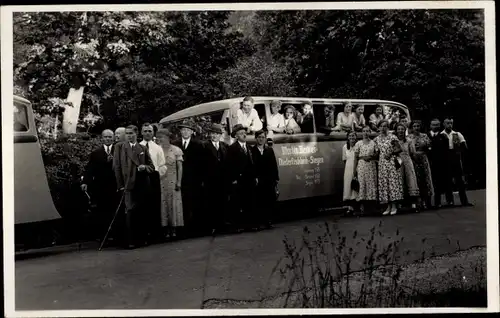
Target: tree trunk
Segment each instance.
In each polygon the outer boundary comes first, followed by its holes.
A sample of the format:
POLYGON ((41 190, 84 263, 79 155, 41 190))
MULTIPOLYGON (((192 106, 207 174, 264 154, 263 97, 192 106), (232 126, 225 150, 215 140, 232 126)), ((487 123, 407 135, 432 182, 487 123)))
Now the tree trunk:
POLYGON ((72 103, 72 106, 66 106, 63 115, 63 122, 62 129, 63 127, 63 132, 67 134, 76 133, 77 126, 80 113, 80 108, 83 96, 84 86, 80 86, 78 89, 70 88, 67 99, 66 100, 72 103))

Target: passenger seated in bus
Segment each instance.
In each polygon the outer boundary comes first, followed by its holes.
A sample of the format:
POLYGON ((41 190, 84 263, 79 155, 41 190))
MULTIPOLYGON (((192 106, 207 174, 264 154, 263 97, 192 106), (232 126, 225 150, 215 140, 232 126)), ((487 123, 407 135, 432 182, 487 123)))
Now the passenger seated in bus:
POLYGON ((26 126, 16 119, 14 119, 14 131, 19 132, 24 132, 28 130, 26 126))
POLYGON ((292 105, 288 105, 286 106, 285 107, 285 121, 284 119, 285 125, 285 133, 288 134, 300 133, 301 132, 301 128, 300 127, 297 123, 294 118, 296 115, 296 110, 294 106, 292 105))
POLYGON ((22 114, 18 107, 14 107, 14 131, 19 132, 23 132, 28 131, 28 129, 26 125, 21 122, 23 121, 19 118, 21 117, 22 119, 23 112, 22 114))
POLYGON ((353 122, 354 118, 352 112, 352 104, 349 102, 344 105, 344 111, 339 113, 337 116, 336 128, 335 126, 334 131, 343 131, 348 132, 352 130, 353 130, 353 122))
POLYGON ((400 115, 399 110, 396 108, 394 108, 391 113, 388 117, 389 127, 390 130, 394 130, 396 124, 399 123, 399 119, 400 115))
POLYGON ((364 110, 364 106, 362 105, 357 105, 353 114, 353 126, 354 130, 360 132, 365 125, 366 127, 366 122, 365 118, 363 114, 364 110))
POLYGON ((301 128, 301 132, 304 133, 314 133, 314 121, 313 110, 313 106, 312 102, 308 101, 307 101, 303 104, 302 108, 302 112, 303 113, 298 116, 297 121, 301 128))
POLYGON ((247 129, 247 133, 253 133, 262 129, 263 125, 261 120, 257 112, 254 108, 254 101, 252 97, 248 96, 244 98, 240 109, 237 110, 237 124, 240 124, 247 129))
POLYGON ((275 100, 271 102, 270 108, 271 112, 267 125, 267 130, 268 132, 279 133, 284 133, 285 127, 285 120, 283 115, 278 112, 281 108, 281 102, 276 100, 275 100))
POLYGON ((333 105, 326 105, 324 108, 325 124, 321 126, 320 125, 319 131, 320 131, 326 134, 330 134, 333 130, 335 126, 335 106, 333 105))
POLYGON ((378 127, 379 122, 384 119, 383 111, 383 107, 381 105, 377 105, 375 112, 375 113, 370 115, 369 120, 369 125, 372 131, 378 132, 379 131, 377 127, 378 127))

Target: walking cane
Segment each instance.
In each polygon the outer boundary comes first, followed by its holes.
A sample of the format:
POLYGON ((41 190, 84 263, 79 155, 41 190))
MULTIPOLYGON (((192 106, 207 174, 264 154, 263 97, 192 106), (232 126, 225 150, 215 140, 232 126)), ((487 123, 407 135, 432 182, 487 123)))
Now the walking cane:
POLYGON ((99 246, 99 251, 101 251, 107 239, 109 234, 118 214, 120 211, 121 206, 123 202, 125 193, 125 189, 124 189, 118 206, 116 210, 113 218, 109 226, 106 234, 101 243, 100 248, 99 246))
POLYGON ((129 179, 127 179, 127 182, 123 190, 119 204, 116 210, 113 218, 109 226, 106 234, 101 243, 100 248, 99 246, 99 251, 101 251, 107 239, 113 225, 119 212, 124 199, 126 188, 127 190, 129 179))

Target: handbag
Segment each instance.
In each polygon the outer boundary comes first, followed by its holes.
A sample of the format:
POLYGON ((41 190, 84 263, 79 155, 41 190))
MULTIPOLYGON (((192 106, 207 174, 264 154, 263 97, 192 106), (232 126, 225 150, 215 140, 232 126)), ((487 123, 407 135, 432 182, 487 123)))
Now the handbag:
POLYGON ((354 177, 351 182, 351 190, 358 192, 360 187, 359 182, 356 177, 354 177))

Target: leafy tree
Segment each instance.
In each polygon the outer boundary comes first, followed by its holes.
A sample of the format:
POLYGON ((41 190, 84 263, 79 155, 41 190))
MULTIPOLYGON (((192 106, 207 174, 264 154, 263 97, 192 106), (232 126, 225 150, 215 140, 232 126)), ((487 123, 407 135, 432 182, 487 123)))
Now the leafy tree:
POLYGON ((217 74, 222 70, 234 65, 238 58, 253 52, 239 32, 228 32, 227 12, 60 12, 54 13, 40 13, 18 14, 14 15, 15 84, 19 93, 33 101, 38 113, 59 114, 70 106, 61 102, 66 98, 71 87, 85 87, 80 120, 89 114, 103 116, 105 126, 131 122, 154 121, 169 113, 222 95, 222 88, 217 79, 217 74), (56 108, 49 98, 59 98, 56 108))

